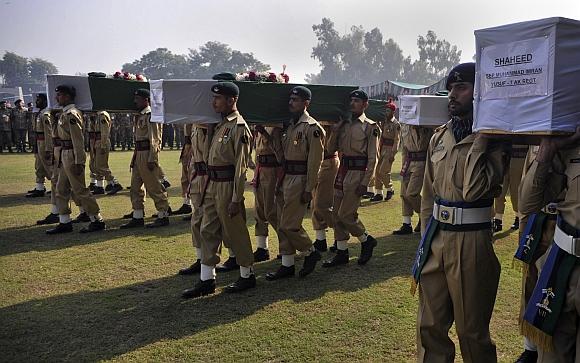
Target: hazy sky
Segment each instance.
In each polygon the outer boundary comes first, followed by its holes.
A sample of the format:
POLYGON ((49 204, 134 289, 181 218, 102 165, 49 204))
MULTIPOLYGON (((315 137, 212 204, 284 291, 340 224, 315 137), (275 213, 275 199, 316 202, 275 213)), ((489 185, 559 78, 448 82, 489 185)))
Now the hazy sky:
POLYGON ((556 16, 580 19, 580 0, 512 0, 472 1, 401 0, 397 1, 315 0, 272 1, 260 0, 189 0, 140 0, 0 0, 0 35, 0 55, 9 50, 26 57, 42 57, 54 63, 62 74, 74 74, 78 72, 102 71, 110 74, 120 69, 123 63, 135 60, 148 51, 164 46, 177 54, 186 54, 189 48, 196 48, 210 40, 221 41, 243 52, 253 52, 258 59, 271 65, 273 71, 280 72, 283 64, 288 64, 287 72, 293 82, 303 82, 304 74, 319 72, 318 63, 309 56, 316 41, 312 28, 325 16, 333 20, 338 31, 342 34, 353 25, 362 25, 367 30, 377 27, 381 30, 385 39, 390 37, 397 41, 406 55, 417 58, 416 38, 431 29, 463 51, 463 60, 468 61, 475 55, 473 30, 514 22, 556 16))

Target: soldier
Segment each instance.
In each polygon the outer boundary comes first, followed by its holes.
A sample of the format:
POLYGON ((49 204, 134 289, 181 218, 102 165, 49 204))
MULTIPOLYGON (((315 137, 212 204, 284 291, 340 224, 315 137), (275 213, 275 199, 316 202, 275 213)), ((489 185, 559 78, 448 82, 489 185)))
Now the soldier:
POLYGON ((159 181, 160 167, 159 158, 162 124, 151 122, 150 92, 146 89, 138 89, 134 95, 134 101, 139 112, 134 121, 135 150, 130 166, 132 171, 130 193, 133 211, 122 218, 132 218, 129 222, 119 227, 124 229, 144 226, 144 213, 145 189, 154 201, 157 211, 157 217, 153 223, 147 224, 147 228, 155 228, 169 225, 169 215, 170 211, 167 192, 165 188, 159 181))
POLYGON ((399 230, 393 232, 394 235, 405 235, 420 231, 421 225, 421 220, 417 225, 413 231, 412 220, 413 212, 420 214, 421 198, 421 192, 426 160, 426 151, 434 131, 430 128, 404 124, 401 127, 401 138, 403 161, 401 172, 402 180, 401 185, 402 215, 403 223, 399 230))
POLYGON ((449 110, 452 117, 448 123, 437 129, 429 144, 421 204, 422 238, 413 267, 414 287, 419 284, 419 304, 417 326, 418 362, 453 362, 455 358, 455 347, 448 334, 454 320, 463 360, 470 362, 497 362, 495 343, 490 338, 489 326, 499 282, 500 264, 493 250, 490 215, 494 197, 500 193, 507 157, 506 144, 502 141, 495 141, 481 134, 472 134, 473 100, 473 86, 475 78, 475 63, 464 63, 453 68, 447 78, 446 86, 449 91, 449 110))
POLYGON ((399 146, 400 125, 398 121, 394 116, 396 109, 396 105, 391 102, 386 105, 386 119, 382 125, 382 136, 380 140, 380 153, 379 160, 375 175, 373 179, 376 194, 370 200, 374 202, 385 200, 389 200, 394 196, 394 191, 391 176, 391 170, 393 162, 399 146), (386 195, 383 194, 383 187, 386 187, 386 195))
POLYGON ((266 261, 270 259, 268 244, 268 225, 271 225, 276 232, 278 231, 278 220, 275 193, 277 178, 283 156, 282 153, 280 139, 280 128, 276 127, 265 127, 258 125, 254 128, 257 132, 255 139, 256 149, 256 165, 252 184, 254 188, 255 204, 254 208, 255 224, 255 233, 257 245, 257 249, 254 253, 254 258, 255 262, 266 261))
POLYGON ((227 237, 236 256, 237 263, 240 267, 240 276, 238 280, 225 288, 225 292, 236 293, 255 287, 256 281, 253 269, 253 260, 252 247, 243 212, 244 207, 244 188, 247 165, 250 155, 250 143, 251 133, 244 119, 237 110, 238 88, 233 82, 220 82, 212 87, 213 97, 212 107, 223 116, 222 120, 215 129, 215 134, 211 140, 208 156, 208 179, 201 202, 203 206, 203 215, 201 224, 202 254, 200 280, 193 288, 183 291, 183 298, 193 298, 215 293, 215 266, 220 262, 219 251, 222 240, 227 237))
POLYGON ((181 149, 185 141, 184 132, 185 131, 183 127, 181 127, 178 125, 174 125, 173 127, 175 131, 175 144, 176 148, 181 149))
POLYGON ((52 159, 52 138, 48 136, 48 144, 46 135, 51 133, 50 120, 50 110, 48 110, 47 96, 43 93, 37 94, 36 103, 36 107, 40 110, 36 116, 34 124, 33 131, 35 134, 36 145, 33 149, 35 152, 35 165, 36 187, 27 194, 27 197, 43 197, 46 191, 45 184, 45 178, 49 180, 52 176, 52 167, 51 163, 52 159))
POLYGON ((351 234, 361 242, 361 252, 358 261, 358 265, 364 265, 370 260, 374 248, 377 244, 376 239, 368 234, 364 226, 358 217, 358 210, 361 199, 365 192, 376 167, 378 151, 378 140, 380 136, 380 129, 375 122, 366 117, 364 112, 368 106, 368 96, 363 90, 355 90, 350 95, 350 107, 352 115, 352 121, 348 122, 342 121, 337 125, 337 129, 329 143, 328 153, 333 153, 337 151, 341 154, 340 166, 334 184, 334 201, 333 206, 334 228, 334 236, 337 243, 336 255, 331 259, 324 262, 322 267, 333 267, 349 263, 348 241, 351 234))
POLYGON ((314 271, 317 262, 321 259, 321 255, 313 246, 312 241, 302 226, 302 221, 307 209, 307 205, 312 199, 312 193, 316 186, 318 175, 323 157, 324 130, 316 120, 310 116, 307 110, 311 100, 311 92, 307 87, 297 86, 291 90, 289 102, 289 110, 292 116, 287 129, 282 135, 284 175, 277 198, 280 198, 281 210, 279 214, 279 227, 278 231, 282 264, 277 271, 266 274, 266 280, 276 280, 295 276, 295 255, 297 250, 306 254, 302 268, 299 272, 299 277, 305 277, 314 271))
POLYGON ((505 211, 506 197, 509 190, 511 202, 514 213, 516 214, 514 223, 510 228, 513 230, 519 230, 518 195, 518 189, 522 176, 524 165, 524 161, 529 149, 527 145, 514 145, 512 148, 508 174, 506 173, 501 195, 495 199, 494 204, 495 215, 493 222, 493 228, 494 232, 498 232, 502 230, 503 226, 503 215, 505 211))
POLYGON ((107 111, 99 111, 92 117, 93 125, 92 130, 90 133, 90 144, 91 160, 96 180, 96 185, 92 192, 94 194, 104 194, 106 191, 108 195, 113 195, 122 190, 122 186, 112 174, 109 165, 110 140, 109 136, 111 129, 111 117, 107 111), (104 186, 105 179, 107 183, 106 189, 104 186))
MULTIPOLYGON (((333 137, 334 127, 322 125, 325 132, 324 147, 325 153, 318 175, 317 185, 313 192, 312 209, 312 223, 316 238, 312 245, 320 252, 324 252, 327 250, 326 231, 327 228, 334 228, 333 205, 334 190, 333 186, 338 171, 339 165, 338 153, 328 151, 329 147, 328 141, 333 137)), ((330 246, 332 250, 336 246, 330 246)))
POLYGON ((191 132, 192 128, 192 124, 187 124, 183 126, 179 125, 175 128, 184 130, 186 136, 184 137, 185 141, 178 161, 182 164, 181 185, 183 204, 178 210, 172 212, 173 215, 188 214, 192 213, 192 203, 189 192, 190 164, 192 153, 191 132))
POLYGON ((28 124, 27 109, 25 108, 22 99, 15 100, 15 108, 12 109, 11 114, 11 120, 15 141, 17 152, 26 152, 26 135, 28 128, 28 124))
POLYGON ((214 125, 203 127, 201 125, 193 124, 186 128, 186 137, 189 135, 191 141, 190 150, 190 161, 188 169, 189 175, 188 192, 194 207, 191 217, 192 243, 195 250, 197 259, 192 265, 179 271, 179 275, 192 275, 201 272, 202 246, 201 226, 203 214, 202 194, 207 181, 207 165, 206 161, 208 156, 210 135, 209 134, 214 125))
POLYGON ((105 224, 100 214, 98 205, 94 197, 90 194, 85 182, 85 171, 86 155, 84 150, 83 121, 81 112, 76 108, 74 103, 76 92, 74 87, 60 84, 56 89, 56 96, 58 104, 64 108, 58 120, 57 131, 61 143, 60 160, 62 167, 58 167, 58 179, 56 187, 56 202, 59 212, 59 224, 54 228, 46 231, 47 234, 54 234, 70 232, 73 230, 70 214, 69 202, 72 191, 82 206, 81 214, 86 213, 90 220, 89 225, 81 229, 81 233, 93 232, 105 229, 105 224))
POLYGON ((2 152, 6 146, 8 152, 12 153, 12 131, 11 114, 11 110, 7 108, 7 104, 6 101, 0 101, 0 152, 2 152))

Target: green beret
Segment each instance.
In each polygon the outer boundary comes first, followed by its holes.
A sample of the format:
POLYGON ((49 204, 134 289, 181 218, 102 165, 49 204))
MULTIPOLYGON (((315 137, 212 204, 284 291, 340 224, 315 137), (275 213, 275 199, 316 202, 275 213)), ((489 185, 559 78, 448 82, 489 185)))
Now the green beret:
POLYGON ((76 90, 74 86, 64 85, 60 85, 56 87, 55 91, 58 93, 58 92, 62 93, 67 94, 72 98, 74 99, 76 96, 76 90))
POLYGON ((355 90, 350 93, 350 97, 352 98, 356 98, 360 99, 364 101, 368 101, 368 96, 365 91, 359 90, 355 90))
POLYGON ((216 80, 227 81, 233 81, 236 79, 236 75, 234 73, 224 72, 222 73, 220 73, 213 76, 212 79, 216 80))
POLYGON ((237 85, 231 82, 220 82, 212 86, 211 91, 216 94, 233 97, 238 97, 239 95, 239 89, 237 85))
POLYGON ((291 95, 295 95, 298 96, 304 100, 311 100, 312 95, 311 91, 307 88, 303 86, 295 86, 291 91, 291 95))
POLYGON ((142 88, 140 88, 135 91, 134 95, 139 96, 145 98, 150 98, 150 91, 146 89, 142 88))

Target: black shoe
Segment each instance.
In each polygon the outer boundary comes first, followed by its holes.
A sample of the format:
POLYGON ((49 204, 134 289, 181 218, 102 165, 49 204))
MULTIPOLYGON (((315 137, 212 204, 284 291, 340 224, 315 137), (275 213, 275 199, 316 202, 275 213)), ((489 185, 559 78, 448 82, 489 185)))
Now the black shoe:
POLYGON ((395 194, 394 191, 387 191, 386 198, 385 196, 385 201, 387 201, 393 198, 394 194, 395 194))
POLYGON ((500 232, 503 228, 502 220, 500 219, 494 218, 493 221, 493 232, 495 233, 500 232))
POLYGON ((167 226, 169 225, 169 218, 167 217, 159 218, 158 216, 152 223, 148 223, 146 226, 146 228, 157 228, 167 226))
POLYGON ((199 273, 200 273, 201 267, 201 263, 200 259, 197 259, 192 265, 186 268, 180 269, 178 273, 180 275, 193 275, 199 273))
POLYGON ((321 252, 326 252, 328 248, 327 249, 327 244, 326 239, 322 240, 320 240, 316 239, 313 243, 314 248, 318 251, 321 252))
POLYGON ((288 278, 294 277, 295 275, 295 266, 289 266, 289 267, 281 265, 276 272, 268 272, 265 277, 267 281, 273 281, 288 278))
POLYGON ((28 189, 27 194, 28 194, 32 193, 36 191, 36 188, 33 189, 29 190, 28 189))
POLYGON ((369 234, 366 241, 361 243, 361 253, 359 258, 357 262, 360 265, 365 265, 371 258, 373 253, 373 249, 377 246, 377 240, 369 234))
POLYGON ((164 180, 160 183, 165 187, 163 188, 168 189, 171 185, 171 184, 168 180, 164 180))
POLYGON ((33 190, 33 191, 28 193, 26 196, 28 198, 44 197, 46 192, 46 190, 33 190))
POLYGON ((335 240, 332 246, 329 247, 329 251, 334 253, 335 252, 337 251, 337 241, 335 240))
POLYGON ((327 260, 323 262, 322 267, 326 268, 331 267, 347 264, 349 263, 349 254, 348 249, 344 250, 337 250, 336 254, 334 255, 332 259, 327 260))
POLYGON ((184 290, 182 293, 182 297, 186 299, 200 297, 208 295, 215 293, 215 279, 211 279, 204 281, 200 280, 193 288, 184 290))
POLYGON ((41 225, 54 224, 59 222, 59 218, 58 214, 54 214, 50 213, 48 216, 41 220, 39 220, 35 223, 38 225, 41 225))
POLYGON ((519 229, 519 217, 515 217, 515 219, 513 225, 511 226, 511 230, 515 230, 514 231, 519 229))
POLYGON ((107 191, 107 195, 113 195, 120 191, 124 190, 123 189, 122 185, 118 183, 114 183, 116 184, 109 185, 110 189, 107 191))
POLYGON ((144 219, 142 218, 136 219, 138 218, 131 218, 131 220, 127 223, 120 226, 120 229, 127 229, 132 228, 143 227, 144 225, 144 219))
POLYGON ((193 214, 189 214, 183 217, 182 218, 183 221, 191 221, 192 215, 193 214))
POLYGON ((421 232, 421 222, 419 221, 414 230, 415 233, 417 233, 421 232))
POLYGON ((130 212, 130 213, 123 215, 122 219, 132 219, 133 217, 133 212, 130 212))
POLYGON ((88 187, 88 188, 91 192, 95 189, 93 188, 96 188, 96 183, 90 183, 88 187))
POLYGON ((51 235, 63 233, 68 233, 73 231, 72 221, 67 223, 59 223, 55 228, 47 230, 45 234, 51 235))
POLYGON ((86 212, 82 212, 71 222, 74 223, 80 223, 89 222, 91 221, 90 218, 86 212))
POLYGON ((317 262, 321 260, 321 256, 319 252, 317 250, 313 250, 309 255, 305 257, 302 269, 299 272, 299 277, 304 277, 308 275, 313 272, 316 266, 317 262))
POLYGON ((171 215, 179 215, 192 213, 192 208, 190 205, 184 204, 177 210, 172 212, 171 215))
POLYGON ((105 222, 101 220, 102 221, 98 221, 96 220, 92 222, 90 222, 88 226, 82 228, 79 232, 82 233, 87 233, 99 231, 104 230, 106 227, 105 222))
MULTIPOLYGON (((168 215, 172 215, 173 213, 172 209, 170 208, 172 207, 169 207, 167 213, 168 211, 168 215)), ((158 217, 158 213, 153 214, 151 216, 152 218, 156 218, 158 217)))
POLYGON ((237 264, 236 259, 235 257, 229 257, 223 264, 216 266, 216 272, 226 272, 234 270, 239 269, 239 265, 237 264))
POLYGON ((384 199, 383 195, 381 194, 376 194, 369 200, 372 202, 376 202, 383 201, 384 199))
POLYGON ((398 230, 393 231, 393 235, 404 235, 411 234, 413 233, 413 229, 411 225, 412 224, 409 224, 403 223, 400 229, 398 230))
POLYGON ((92 193, 94 195, 101 195, 105 194, 105 191, 103 187, 97 186, 93 188, 92 193))
POLYGON ((537 361, 538 355, 537 351, 524 350, 524 351, 518 358, 515 362, 516 363, 536 363, 537 361))
POLYGON ((362 199, 369 199, 373 197, 374 195, 374 193, 370 192, 365 192, 362 197, 362 199))
POLYGON ((269 252, 267 249, 261 248, 257 248, 255 252, 253 254, 254 258, 254 262, 259 262, 268 261, 270 258, 269 252))
POLYGON ((108 185, 104 188, 105 192, 109 192, 115 184, 106 184, 108 185))
POLYGON ((246 278, 240 277, 239 278, 236 282, 235 282, 225 287, 224 291, 228 293, 238 293, 247 290, 251 288, 255 288, 256 284, 256 279, 254 274, 253 274, 246 278))

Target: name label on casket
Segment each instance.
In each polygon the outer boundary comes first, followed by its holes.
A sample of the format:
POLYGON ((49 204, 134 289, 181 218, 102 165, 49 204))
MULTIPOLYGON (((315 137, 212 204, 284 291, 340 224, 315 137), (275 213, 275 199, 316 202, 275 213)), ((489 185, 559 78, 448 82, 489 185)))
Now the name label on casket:
POLYGON ((479 75, 480 89, 480 96, 481 100, 490 99, 499 99, 535 96, 545 96, 548 92, 549 39, 544 37, 483 47, 481 54, 481 71, 479 75))

